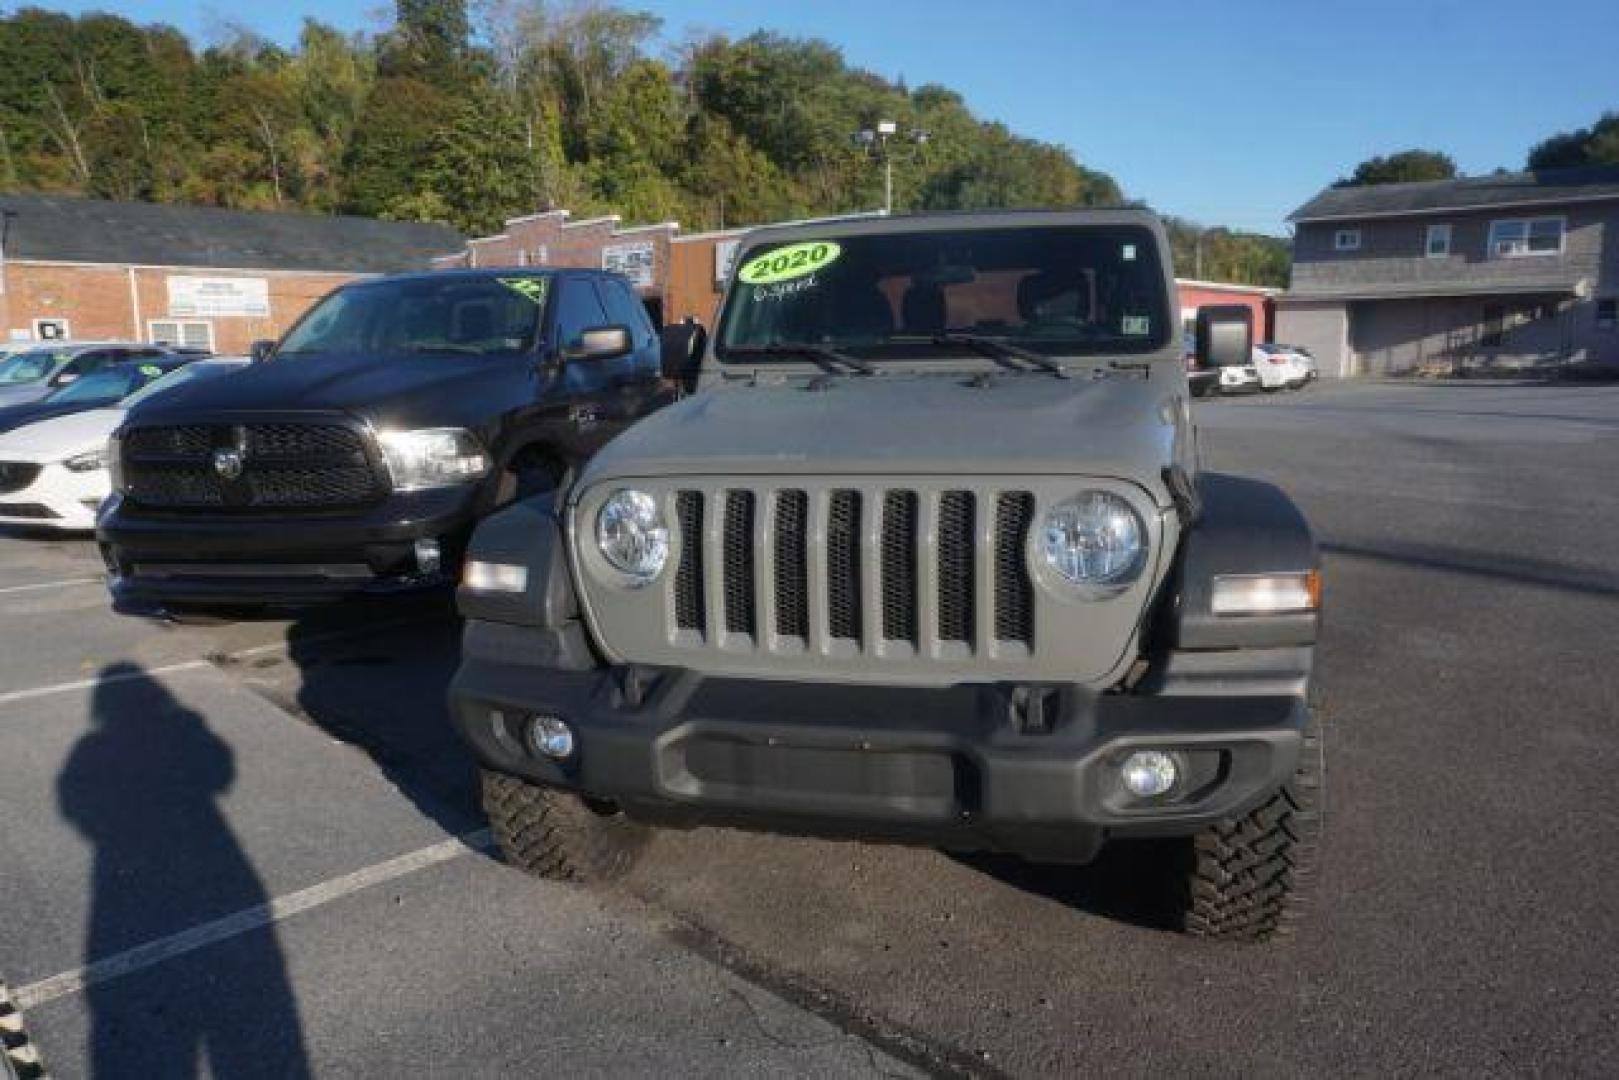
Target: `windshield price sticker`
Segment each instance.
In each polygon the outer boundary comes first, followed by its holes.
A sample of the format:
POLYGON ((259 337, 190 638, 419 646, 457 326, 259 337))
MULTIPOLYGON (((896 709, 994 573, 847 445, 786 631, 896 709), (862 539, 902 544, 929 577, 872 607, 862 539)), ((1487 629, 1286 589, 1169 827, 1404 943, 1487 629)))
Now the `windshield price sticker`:
POLYGON ((1148 316, 1142 315, 1127 315, 1122 318, 1121 332, 1125 336, 1147 336, 1150 332, 1150 320, 1148 316))
POLYGON ((842 252, 839 244, 827 241, 814 241, 785 246, 750 260, 737 271, 737 279, 747 285, 768 285, 791 280, 808 275, 833 263, 842 252))
POLYGON ((141 374, 149 378, 155 378, 163 375, 163 370, 159 366, 150 364, 140 366, 139 370, 141 374))
POLYGON ((543 304, 548 292, 549 278, 543 277, 523 277, 521 278, 501 278, 497 280, 503 285, 537 305, 543 304))

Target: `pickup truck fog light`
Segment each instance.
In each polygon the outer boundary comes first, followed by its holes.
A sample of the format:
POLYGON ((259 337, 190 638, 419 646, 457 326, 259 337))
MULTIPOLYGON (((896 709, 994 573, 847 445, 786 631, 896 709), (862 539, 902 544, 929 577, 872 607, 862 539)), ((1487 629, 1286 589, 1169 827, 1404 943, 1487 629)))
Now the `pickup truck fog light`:
POLYGON ((441 549, 438 541, 434 539, 417 539, 414 544, 414 554, 417 568, 420 573, 427 574, 434 574, 440 571, 442 564, 441 549))
POLYGON ((1127 791, 1139 798, 1159 797, 1171 791, 1179 780, 1181 771, 1173 754, 1155 750, 1133 751, 1124 761, 1120 770, 1121 779, 1127 791))
POLYGON ((1317 571, 1264 575, 1222 575, 1214 577, 1211 594, 1211 610, 1216 615, 1229 616, 1290 614, 1314 611, 1320 608, 1321 588, 1320 576, 1317 571))
POLYGON ((527 589, 528 573, 526 566, 469 560, 466 565, 462 581, 468 589, 485 592, 522 593, 527 589))
POLYGON ((529 740, 535 752, 558 761, 571 757, 576 747, 575 736, 570 726, 559 717, 540 715, 531 720, 529 731, 529 740))

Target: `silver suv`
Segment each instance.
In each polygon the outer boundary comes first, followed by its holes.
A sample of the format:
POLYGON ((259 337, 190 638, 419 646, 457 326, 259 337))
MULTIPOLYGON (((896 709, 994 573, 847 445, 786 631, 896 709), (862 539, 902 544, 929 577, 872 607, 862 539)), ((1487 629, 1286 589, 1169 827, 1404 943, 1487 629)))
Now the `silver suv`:
MULTIPOLYGON (((1170 900, 1187 930, 1207 936, 1264 939, 1288 924, 1316 840, 1322 745, 1308 690, 1319 608, 1318 554, 1305 521, 1284 494, 1262 482, 1200 472, 1165 232, 1152 215, 1129 210, 872 219, 759 230, 745 239, 712 341, 669 339, 664 372, 693 391, 605 446, 568 492, 525 501, 483 522, 472 542, 460 603, 467 620, 463 663, 450 693, 457 725, 485 767, 485 804, 507 860, 540 876, 589 879, 622 873, 658 826, 726 825, 789 833, 1009 852, 1040 861, 1087 862, 1107 843, 1160 837, 1170 900)), ((1196 352, 1207 365, 1246 364, 1253 335, 1246 308, 1203 308, 1196 352)))

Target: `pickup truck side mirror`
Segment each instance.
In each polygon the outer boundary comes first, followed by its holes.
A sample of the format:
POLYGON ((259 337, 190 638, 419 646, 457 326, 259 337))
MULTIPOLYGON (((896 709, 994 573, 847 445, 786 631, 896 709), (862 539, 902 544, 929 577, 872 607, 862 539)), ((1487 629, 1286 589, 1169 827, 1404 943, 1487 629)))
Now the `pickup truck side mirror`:
POLYGON ((260 339, 252 342, 249 351, 251 361, 256 363, 267 359, 274 349, 277 342, 270 339, 260 339))
POLYGON ((614 359, 632 352, 633 344, 629 327, 620 325, 585 328, 576 340, 562 349, 562 357, 568 361, 600 361, 614 359))
POLYGON ((1198 308, 1195 329, 1195 353, 1199 365, 1209 367, 1240 366, 1252 363, 1253 325, 1252 309, 1243 305, 1212 305, 1198 308))
POLYGON ((660 366, 662 377, 688 386, 697 374, 706 342, 706 330, 697 322, 684 322, 664 327, 660 334, 660 366))

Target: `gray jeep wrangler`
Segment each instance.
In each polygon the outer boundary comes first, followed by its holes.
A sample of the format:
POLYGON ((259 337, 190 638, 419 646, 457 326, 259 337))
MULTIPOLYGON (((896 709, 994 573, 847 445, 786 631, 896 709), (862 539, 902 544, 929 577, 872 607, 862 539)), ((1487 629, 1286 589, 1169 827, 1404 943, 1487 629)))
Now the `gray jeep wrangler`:
MULTIPOLYGON (((666 350, 664 371, 693 390, 684 400, 641 421, 601 450, 567 493, 524 501, 483 521, 473 540, 459 600, 466 622, 463 661, 450 693, 455 722, 483 765, 485 806, 507 860, 545 878, 602 879, 624 872, 656 826, 718 825, 1086 863, 1107 843, 1152 837, 1172 911, 1190 933, 1260 940, 1289 925, 1319 831, 1323 744, 1308 690, 1320 608, 1317 551, 1302 515, 1274 486, 1199 470, 1174 284, 1163 226, 1145 211, 978 213, 843 221, 756 230, 744 240, 714 335, 666 350)), ((1206 364, 1247 363, 1252 332, 1246 309, 1203 309, 1196 346, 1206 364)))

